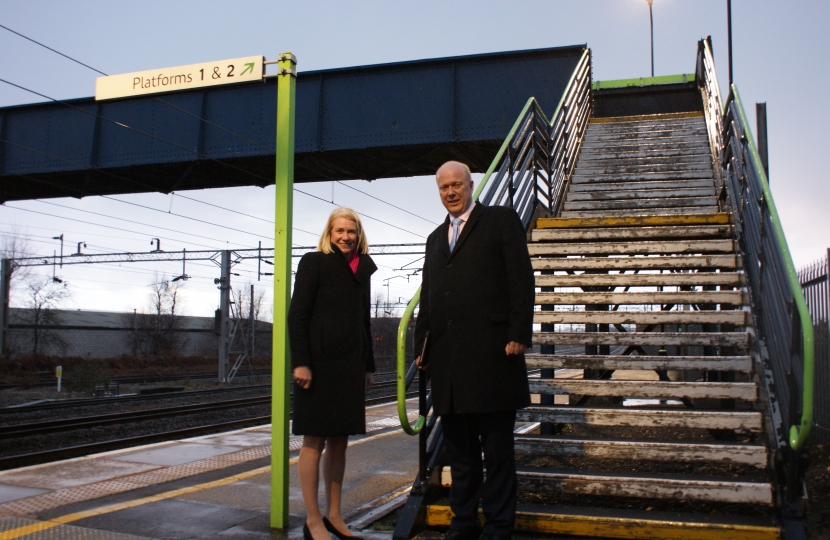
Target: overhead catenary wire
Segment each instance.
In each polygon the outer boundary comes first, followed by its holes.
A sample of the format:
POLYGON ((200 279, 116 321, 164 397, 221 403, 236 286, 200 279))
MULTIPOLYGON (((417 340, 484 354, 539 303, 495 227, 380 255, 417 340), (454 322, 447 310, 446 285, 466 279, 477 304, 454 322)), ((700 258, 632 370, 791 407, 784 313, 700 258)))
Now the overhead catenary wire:
MULTIPOLYGON (((117 121, 57 99, 1 78, 0 82, 10 85, 76 110, 80 112, 111 123, 115 125, 170 145, 180 150, 192 153, 203 159, 215 162, 263 181, 267 184, 271 183, 270 179, 254 173, 200 153, 194 149, 185 147, 117 121)), ((140 186, 154 192, 157 188, 101 169, 90 167, 94 170, 117 177, 121 179, 140 186)), ((365 217, 425 239, 425 236, 389 223, 364 213, 360 214, 365 217)), ((0 141, 65 161, 73 162, 35 149, 28 148, 0 138, 0 141)), ((330 204, 336 205, 335 203, 300 190, 295 187, 294 191, 319 199, 330 204)))
MULTIPOLYGON (((270 149, 263 146, 253 140, 243 136, 191 112, 181 108, 158 97, 154 97, 155 100, 210 125, 259 148, 264 150, 270 152, 270 149)), ((67 59, 106 77, 108 74, 84 63, 74 58, 5 26, 0 25, 0 27, 25 39, 49 50, 67 59)), ((438 224, 384 200, 347 185, 340 181, 336 182, 374 199, 433 224, 438 224)))
MULTIPOLYGON (((207 120, 199 116, 178 107, 159 98, 153 98, 158 101, 193 117, 196 118, 205 123, 230 134, 258 147, 265 148, 262 146, 255 142, 207 120)), ((90 66, 41 43, 26 36, 7 27, 0 25, 3 28, 19 36, 32 42, 81 65, 103 75, 107 75, 105 73, 90 66)), ((124 128, 132 130, 165 143, 178 147, 176 144, 170 142, 137 129, 131 127, 119 122, 97 115, 94 116, 98 116, 105 121, 111 122, 124 128)), ((341 182, 337 182, 362 194, 372 198, 390 206, 424 220, 430 222, 424 218, 395 205, 357 189, 341 182)), ((71 105, 34 91, 16 84, 0 79, 1 81, 21 89, 62 104, 71 107, 71 105)), ((424 236, 419 234, 397 226, 369 215, 362 214, 367 218, 398 229, 411 234, 419 236, 423 238, 424 236)), ((197 202, 209 205, 256 219, 267 221, 263 219, 230 209, 208 203, 187 197, 184 197, 197 202)), ((241 171, 253 176, 255 176, 270 183, 270 180, 261 176, 255 175, 214 158, 207 158, 224 166, 230 167, 241 171)), ((152 186, 148 186, 140 182, 137 182, 131 179, 120 177, 123 180, 148 188, 152 191, 157 190, 152 186)), ((300 190, 297 190, 299 193, 322 200, 331 204, 335 204, 334 201, 326 201, 326 200, 300 190)), ((192 152, 201 157, 206 158, 206 157, 191 149, 181 147, 181 149, 192 152)), ((116 227, 109 227, 116 230, 123 230, 135 234, 143 234, 135 231, 131 231, 124 229, 120 229, 116 227)), ((101 225, 75 219, 74 221, 81 223, 85 223, 95 225, 101 225)), ((309 234, 315 234, 310 232, 295 228, 295 230, 309 234)), ((38 213, 39 212, 21 208, 16 209, 38 213)), ((201 236, 179 231, 178 232, 192 236, 201 236)), ((189 219, 197 219, 178 214, 179 217, 183 217, 189 219)), ((8 141, 2 141, 8 144, 15 144, 8 141)), ((149 209, 159 211, 159 210, 148 207, 145 207, 149 209)), ((61 159, 57 156, 49 156, 54 158, 61 159)), ((127 202, 116 199, 111 199, 121 202, 127 202)), ((85 211, 81 209, 71 208, 75 210, 85 211)), ((107 171, 99 171, 102 172, 112 174, 107 171)), ((248 234, 257 234, 244 231, 248 234)), ((391 267, 385 267, 393 270, 395 269, 391 267)), ((33 149, 27 149, 33 151, 38 151, 33 149)), ((34 180, 41 181, 40 179, 36 179, 34 180)), ((88 111, 80 111, 84 113, 88 111)), ((71 219, 71 218, 62 218, 64 219, 71 219)), ((116 220, 120 218, 112 218, 116 220)), ((204 220, 196 220, 200 222, 204 220)), ((136 204, 134 203, 126 203, 129 204, 136 204)), ((61 218, 61 216, 54 216, 61 218)))

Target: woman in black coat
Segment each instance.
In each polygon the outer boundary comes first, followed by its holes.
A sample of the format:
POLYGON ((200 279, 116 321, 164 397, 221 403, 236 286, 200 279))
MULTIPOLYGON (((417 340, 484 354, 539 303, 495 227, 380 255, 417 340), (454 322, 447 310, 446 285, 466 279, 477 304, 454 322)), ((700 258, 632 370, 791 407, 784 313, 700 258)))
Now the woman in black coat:
POLYGON ((298 266, 288 319, 294 387, 293 392, 292 432, 304 436, 299 456, 298 471, 307 517, 303 532, 306 539, 329 540, 328 530, 339 538, 354 538, 341 517, 340 505, 348 435, 365 433, 365 392, 373 383, 374 362, 370 326, 370 278, 377 268, 368 254, 368 246, 358 215, 348 208, 338 208, 331 213, 316 251, 303 256, 298 266), (326 516, 321 515, 318 504, 319 463, 324 448, 323 471, 327 504, 326 516))

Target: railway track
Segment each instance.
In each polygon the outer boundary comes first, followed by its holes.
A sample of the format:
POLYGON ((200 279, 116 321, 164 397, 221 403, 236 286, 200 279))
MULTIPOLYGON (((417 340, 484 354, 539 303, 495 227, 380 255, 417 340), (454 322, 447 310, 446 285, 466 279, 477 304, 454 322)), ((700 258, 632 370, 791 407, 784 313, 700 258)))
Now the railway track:
MULTIPOLYGON (((44 463, 103 452, 166 441, 198 436, 270 423, 272 418, 268 415, 188 428, 100 442, 16 455, 0 458, 0 470, 44 463)), ((390 394, 365 400, 367 405, 377 404, 392 401, 396 398, 396 394, 390 394)), ((417 397, 417 392, 409 392, 406 397, 417 397)), ((265 398, 249 398, 250 400, 257 399, 265 399, 270 403, 270 395, 265 398)), ((72 429, 81 429, 88 426, 77 426, 72 429)), ((2 437, 7 436, 6 428, 4 428, 2 437)), ((41 425, 40 429, 51 429, 41 425)), ((15 437, 26 436, 19 433, 15 437)), ((189 412, 201 412, 196 409, 189 412)), ((182 411, 174 414, 184 414, 182 411)), ((149 412, 163 412, 158 410, 149 412)), ((231 400, 238 402, 243 400, 231 400)))
MULTIPOLYGON (((205 396, 209 395, 240 392, 260 389, 271 388, 270 384, 256 385, 177 392, 134 395, 71 399, 51 401, 29 405, 22 405, 0 408, 0 416, 12 414, 78 407, 89 405, 95 405, 171 399, 176 399, 205 396)), ((390 378, 394 380, 376 382, 373 388, 381 388, 393 385, 396 374, 391 372, 376 373, 376 379, 385 379, 390 378)))

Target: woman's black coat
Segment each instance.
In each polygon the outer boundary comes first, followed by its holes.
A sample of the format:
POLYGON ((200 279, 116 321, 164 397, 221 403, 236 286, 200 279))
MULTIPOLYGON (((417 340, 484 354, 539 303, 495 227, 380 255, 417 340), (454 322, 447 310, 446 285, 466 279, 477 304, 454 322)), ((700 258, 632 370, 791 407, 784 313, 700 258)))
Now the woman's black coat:
POLYGON ((295 384, 293 388, 293 433, 299 435, 331 436, 365 433, 365 373, 375 371, 370 326, 370 278, 377 268, 369 255, 361 255, 356 274, 352 271, 339 249, 334 247, 334 253, 311 252, 303 256, 298 266, 288 319, 292 369, 301 366, 308 366, 313 372, 310 389, 303 389, 295 384))

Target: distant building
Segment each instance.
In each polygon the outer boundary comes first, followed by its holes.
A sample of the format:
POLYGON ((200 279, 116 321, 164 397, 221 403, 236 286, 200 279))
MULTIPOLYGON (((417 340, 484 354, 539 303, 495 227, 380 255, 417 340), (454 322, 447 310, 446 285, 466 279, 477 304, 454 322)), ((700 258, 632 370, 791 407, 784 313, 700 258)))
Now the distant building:
MULTIPOLYGON (((153 333, 153 316, 130 313, 90 311, 53 310, 58 324, 36 326, 31 324, 27 309, 11 308, 8 343, 11 354, 15 356, 32 352, 35 331, 46 332, 50 339, 42 340, 38 348, 38 354, 71 357, 111 358, 123 355, 142 356, 148 354, 147 335, 153 333)), ((177 316, 174 328, 168 328, 166 337, 174 347, 174 354, 180 356, 217 356, 219 340, 214 317, 177 316)), ((378 372, 395 370, 395 359, 399 318, 378 318, 372 320, 374 350, 378 372)), ((271 357, 271 322, 256 321, 255 353, 257 357, 271 357)), ((243 345, 239 342, 234 344, 233 350, 240 350, 243 345)), ((247 320, 242 328, 249 339, 247 320)), ((411 353, 411 339, 413 333, 410 329, 408 348, 411 353)))

